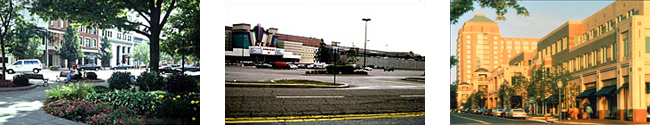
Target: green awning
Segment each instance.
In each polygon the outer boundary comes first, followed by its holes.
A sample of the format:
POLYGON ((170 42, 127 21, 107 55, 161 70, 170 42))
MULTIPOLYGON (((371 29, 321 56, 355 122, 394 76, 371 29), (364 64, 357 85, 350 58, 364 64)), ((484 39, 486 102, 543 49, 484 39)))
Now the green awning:
POLYGON ((615 91, 616 93, 620 93, 621 90, 628 87, 628 86, 627 82, 626 84, 624 84, 615 91))
POLYGON ((591 90, 586 90, 577 96, 575 97, 579 99, 580 98, 585 98, 589 96, 596 91, 594 90, 596 89, 589 89, 591 90))
POLYGON ((615 84, 614 86, 609 86, 601 88, 599 91, 594 94, 594 96, 601 96, 609 94, 615 90, 616 88, 615 84))

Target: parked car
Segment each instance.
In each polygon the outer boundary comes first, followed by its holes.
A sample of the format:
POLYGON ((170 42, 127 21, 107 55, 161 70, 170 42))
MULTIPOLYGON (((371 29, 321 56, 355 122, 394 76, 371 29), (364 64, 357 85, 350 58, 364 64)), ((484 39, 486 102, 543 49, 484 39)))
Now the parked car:
POLYGON ((200 71, 200 67, 193 66, 191 65, 186 65, 184 68, 185 71, 189 71, 194 72, 200 71))
POLYGON ((272 65, 273 69, 292 69, 290 65, 285 62, 274 62, 270 65, 272 65))
POLYGON ((181 70, 177 68, 174 68, 170 66, 163 66, 165 67, 160 67, 159 70, 159 72, 164 73, 176 73, 181 72, 181 70))
POLYGON ((500 113, 500 116, 505 118, 505 117, 507 113, 508 112, 512 109, 505 109, 501 111, 503 112, 500 113))
POLYGON ((39 59, 25 59, 23 60, 18 60, 16 61, 12 64, 8 66, 7 67, 7 73, 12 74, 16 73, 17 72, 31 72, 29 71, 36 73, 40 72, 41 69, 42 71, 42 65, 39 59))
POLYGON ((110 68, 113 70, 120 69, 122 69, 128 70, 131 66, 127 65, 126 65, 118 65, 110 68))
POLYGON ((364 70, 371 71, 372 71, 373 68, 371 67, 365 67, 364 70))
POLYGON ((78 67, 83 70, 98 70, 102 68, 98 65, 94 64, 88 64, 78 67))
POLYGON ((293 64, 288 64, 291 70, 292 69, 297 69, 299 67, 293 64))
POLYGON ((498 107, 494 107, 490 109, 489 110, 487 115, 493 116, 496 110, 501 109, 498 107))
POLYGON ((270 64, 266 63, 260 63, 262 64, 258 64, 254 67, 259 68, 272 68, 274 67, 270 64))
POLYGON ((506 117, 511 118, 521 118, 526 119, 527 115, 527 113, 522 109, 514 109, 509 111, 505 114, 507 114, 506 117))
POLYGON ((493 116, 498 117, 500 117, 502 112, 503 112, 504 109, 496 109, 498 110, 494 111, 493 116))
POLYGON ((394 73, 394 68, 391 66, 387 66, 383 68, 385 72, 388 71, 393 71, 394 73))

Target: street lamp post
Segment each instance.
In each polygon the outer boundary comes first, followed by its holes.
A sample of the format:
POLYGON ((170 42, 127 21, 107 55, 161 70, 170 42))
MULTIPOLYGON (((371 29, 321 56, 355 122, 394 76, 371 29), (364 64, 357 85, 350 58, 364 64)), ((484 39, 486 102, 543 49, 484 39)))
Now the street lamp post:
POLYGON ((367 22, 372 20, 369 18, 364 18, 361 20, 366 22, 365 25, 365 33, 364 37, 365 35, 364 46, 364 59, 363 68, 367 67, 366 66, 366 58, 367 52, 366 45, 368 40, 367 39, 367 22))

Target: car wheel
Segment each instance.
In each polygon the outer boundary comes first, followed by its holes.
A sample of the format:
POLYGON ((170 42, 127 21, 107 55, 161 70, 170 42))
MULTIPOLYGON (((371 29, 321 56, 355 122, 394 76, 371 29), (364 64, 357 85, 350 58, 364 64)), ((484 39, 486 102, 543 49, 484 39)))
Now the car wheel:
POLYGON ((15 72, 11 69, 10 69, 6 71, 8 72, 6 73, 10 74, 14 74, 15 72))
POLYGON ((35 73, 39 73, 41 71, 38 69, 33 69, 34 74, 35 73))
POLYGON ((101 68, 95 68, 96 72, 97 71, 101 68))

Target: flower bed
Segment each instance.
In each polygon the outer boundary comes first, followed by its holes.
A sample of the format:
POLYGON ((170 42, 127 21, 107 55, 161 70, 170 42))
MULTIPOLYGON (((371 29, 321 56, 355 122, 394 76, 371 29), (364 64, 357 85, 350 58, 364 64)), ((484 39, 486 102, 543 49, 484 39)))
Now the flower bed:
POLYGON ((146 117, 141 115, 137 114, 137 110, 131 109, 129 108, 116 106, 110 103, 96 102, 91 102, 83 100, 58 100, 47 104, 43 107, 46 112, 56 116, 68 119, 75 121, 83 122, 91 124, 142 124, 146 117))

